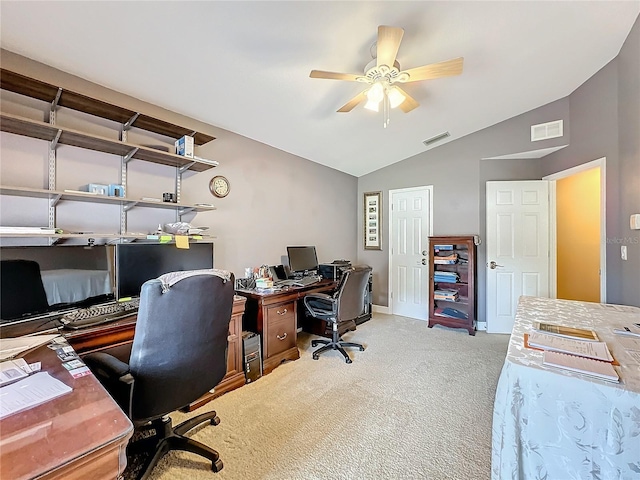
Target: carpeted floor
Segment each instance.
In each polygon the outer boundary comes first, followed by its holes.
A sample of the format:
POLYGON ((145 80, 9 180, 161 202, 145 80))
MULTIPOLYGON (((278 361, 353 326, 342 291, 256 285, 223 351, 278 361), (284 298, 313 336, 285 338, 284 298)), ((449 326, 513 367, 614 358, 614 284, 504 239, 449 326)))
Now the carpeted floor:
MULTIPOLYGON (((280 366, 267 376, 214 400, 189 416, 215 409, 221 420, 221 425, 198 428, 190 436, 219 451, 225 468, 219 473, 213 473, 207 461, 193 454, 173 451, 163 459, 153 472, 152 480, 299 479, 385 479, 480 480, 490 478, 491 426, 494 392, 506 352, 509 336, 478 333, 474 338, 465 331, 441 327, 427 328, 426 322, 391 315, 375 314, 373 319, 345 335, 345 339, 363 343, 367 350, 351 349, 352 365, 345 364, 339 352, 328 352, 315 361, 311 357, 311 335, 299 334, 300 359, 280 366)), ((175 423, 184 420, 188 415, 177 413, 172 416, 175 423)))

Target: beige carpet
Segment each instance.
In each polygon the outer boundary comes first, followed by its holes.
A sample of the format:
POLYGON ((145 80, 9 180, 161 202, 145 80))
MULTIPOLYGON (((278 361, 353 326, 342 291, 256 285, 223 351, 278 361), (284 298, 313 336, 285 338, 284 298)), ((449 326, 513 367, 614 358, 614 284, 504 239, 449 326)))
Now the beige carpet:
MULTIPOLYGON (((159 463, 152 476, 153 480, 248 479, 384 479, 481 480, 490 478, 491 424, 494 392, 506 352, 508 336, 478 332, 474 338, 465 331, 441 327, 427 328, 426 322, 376 313, 373 319, 345 335, 345 339, 363 343, 367 350, 351 349, 352 365, 345 364, 339 352, 329 352, 312 361, 310 341, 313 337, 303 333, 299 335, 300 360, 282 365, 257 381, 220 397, 190 415, 215 409, 221 420, 220 426, 204 426, 190 435, 219 451, 225 467, 219 474, 213 473, 205 460, 193 454, 173 451, 159 463)), ((183 421, 188 415, 174 414, 174 421, 183 421)))

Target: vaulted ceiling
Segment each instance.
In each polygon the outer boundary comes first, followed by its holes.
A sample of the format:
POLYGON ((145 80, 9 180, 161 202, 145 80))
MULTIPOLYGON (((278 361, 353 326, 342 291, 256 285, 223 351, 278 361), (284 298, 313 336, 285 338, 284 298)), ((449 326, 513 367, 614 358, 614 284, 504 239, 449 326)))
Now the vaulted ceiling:
POLYGON ((56 2, 1 1, 1 47, 113 89, 353 175, 359 176, 427 150, 422 141, 446 131, 452 135, 437 146, 566 96, 616 56, 640 11, 640 1, 506 2, 359 2, 56 2), (360 105, 348 114, 335 112, 365 87, 360 83, 308 78, 311 69, 360 74, 370 59, 378 25, 402 27, 405 31, 397 57, 402 70, 464 56, 464 72, 457 76, 407 84, 403 87, 421 106, 406 114, 392 109, 389 128, 383 128, 382 114, 366 110, 360 105))

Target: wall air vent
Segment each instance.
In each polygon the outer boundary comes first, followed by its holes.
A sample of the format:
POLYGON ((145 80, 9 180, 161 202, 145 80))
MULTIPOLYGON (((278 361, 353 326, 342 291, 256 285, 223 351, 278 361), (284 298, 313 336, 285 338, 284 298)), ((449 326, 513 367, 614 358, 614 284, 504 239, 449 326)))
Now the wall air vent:
POLYGON ((428 139, 423 141, 424 146, 429 146, 441 140, 450 136, 450 132, 444 132, 428 139))
POLYGON ((563 120, 559 120, 555 121, 531 126, 531 141, 539 141, 563 136, 563 120))

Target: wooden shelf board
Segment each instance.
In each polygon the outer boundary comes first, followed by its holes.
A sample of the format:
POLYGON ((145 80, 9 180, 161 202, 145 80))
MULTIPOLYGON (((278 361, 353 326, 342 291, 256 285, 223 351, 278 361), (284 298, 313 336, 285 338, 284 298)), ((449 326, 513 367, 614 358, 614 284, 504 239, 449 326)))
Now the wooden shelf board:
MULTIPOLYGON (((74 92, 67 90, 63 90, 57 105, 121 123, 129 121, 137 112, 74 92)), ((0 88, 41 100, 52 103, 56 97, 59 87, 4 69, 0 69, 0 88)), ((134 127, 178 139, 185 135, 190 135, 194 131, 147 115, 140 114, 133 124, 134 127)), ((202 145, 216 139, 212 136, 201 132, 196 132, 194 139, 195 145, 202 145)))
POLYGON ((179 203, 146 201, 120 197, 112 197, 100 195, 42 189, 22 187, 6 186, 0 185, 0 195, 4 195, 21 196, 35 198, 46 198, 50 199, 55 197, 60 196, 60 201, 66 200, 73 201, 81 201, 94 203, 125 204, 130 204, 134 203, 137 206, 166 209, 192 209, 198 212, 205 211, 216 210, 215 205, 207 206, 179 203))
POLYGON ((205 171, 216 166, 217 162, 208 163, 172 153, 141 146, 86 133, 65 127, 50 124, 9 114, 2 113, 0 117, 0 127, 2 131, 44 140, 51 141, 56 137, 58 130, 62 132, 59 139, 59 143, 121 156, 125 156, 133 150, 138 149, 132 158, 173 167, 180 167, 191 164, 188 169, 197 172, 205 171))

